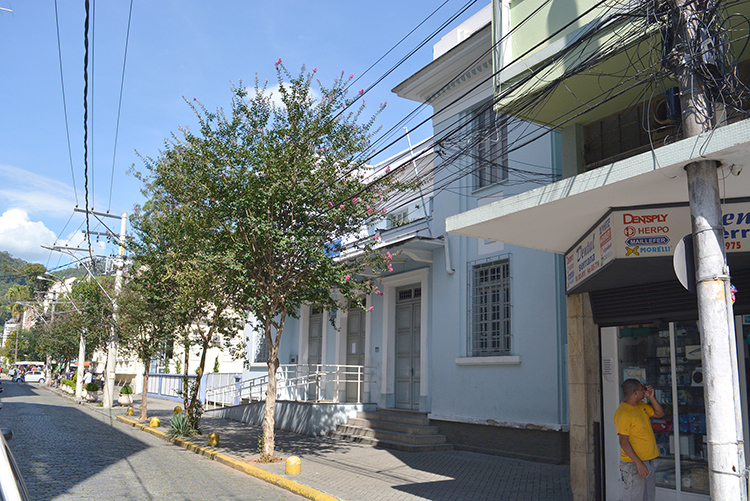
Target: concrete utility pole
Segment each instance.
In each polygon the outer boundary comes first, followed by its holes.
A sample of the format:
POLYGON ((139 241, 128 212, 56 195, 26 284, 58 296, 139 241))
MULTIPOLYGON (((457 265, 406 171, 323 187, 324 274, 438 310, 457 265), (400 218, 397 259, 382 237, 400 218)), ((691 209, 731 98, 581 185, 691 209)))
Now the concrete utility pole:
POLYGON ((113 302, 113 324, 108 342, 107 359, 105 369, 105 375, 103 399, 103 408, 112 408, 114 400, 115 365, 116 365, 118 337, 116 328, 118 307, 117 302, 117 298, 120 293, 122 285, 124 247, 127 219, 127 213, 123 212, 121 218, 121 225, 119 237, 119 255, 115 265, 117 267, 115 283, 115 294, 113 302))
MULTIPOLYGON (((696 273, 696 286, 705 392, 710 490, 711 499, 747 500, 744 448, 741 421, 741 412, 734 317, 730 296, 730 278, 725 253, 718 178, 718 163, 710 159, 689 163, 685 168, 687 173, 696 273)), ((685 137, 692 137, 711 130, 712 104, 706 90, 705 82, 695 70, 702 62, 704 48, 698 42, 700 28, 708 25, 704 19, 706 12, 701 2, 693 0, 673 0, 680 13, 680 23, 676 35, 677 47, 681 49, 679 64, 682 114, 682 127, 685 137)))

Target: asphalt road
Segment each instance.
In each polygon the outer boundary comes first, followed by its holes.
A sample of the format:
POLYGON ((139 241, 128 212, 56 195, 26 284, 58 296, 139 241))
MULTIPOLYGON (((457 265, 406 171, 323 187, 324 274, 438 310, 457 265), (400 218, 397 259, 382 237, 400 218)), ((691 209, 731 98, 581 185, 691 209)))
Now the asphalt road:
POLYGON ((15 384, 3 376, 2 385, 4 391, 0 396, 3 408, 0 412, 0 426, 12 428, 14 434, 10 447, 25 479, 31 498, 37 500, 255 500, 271 501, 304 499, 297 495, 239 472, 118 422, 101 413, 90 410, 35 384, 15 384))

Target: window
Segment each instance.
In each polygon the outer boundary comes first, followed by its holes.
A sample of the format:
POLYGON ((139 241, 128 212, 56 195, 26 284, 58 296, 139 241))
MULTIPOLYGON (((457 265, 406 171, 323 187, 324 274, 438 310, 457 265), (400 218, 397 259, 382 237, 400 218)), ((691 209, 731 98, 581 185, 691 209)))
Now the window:
POLYGON ((508 179, 507 156, 507 127, 505 117, 495 112, 491 105, 486 105, 474 111, 473 122, 472 156, 474 163, 475 187, 479 189, 508 179))
POLYGON ((471 280, 470 287, 470 336, 466 355, 472 357, 509 355, 511 350, 510 312, 511 308, 510 295, 510 270, 508 258, 479 264, 470 264, 469 275, 471 280))
POLYGON ((253 363, 266 363, 269 355, 269 351, 265 335, 265 333, 257 329, 254 333, 253 355, 252 359, 253 363))
POLYGON ((395 228, 409 223, 408 209, 404 209, 397 212, 393 212, 387 217, 388 223, 388 229, 395 228))

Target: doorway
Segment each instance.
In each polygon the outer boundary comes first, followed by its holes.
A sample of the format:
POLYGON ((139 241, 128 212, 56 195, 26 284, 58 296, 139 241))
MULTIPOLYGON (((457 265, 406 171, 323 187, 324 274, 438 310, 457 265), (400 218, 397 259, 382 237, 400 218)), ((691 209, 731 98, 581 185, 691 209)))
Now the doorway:
MULTIPOLYGON (((365 360, 365 354, 364 350, 365 340, 365 311, 360 308, 356 308, 349 311, 347 319, 347 331, 346 348, 347 352, 346 361, 346 365, 351 366, 364 366, 365 360)), ((364 378, 355 373, 352 367, 347 368, 346 383, 346 402, 362 402, 364 391, 364 378), (357 380, 361 381, 357 385, 357 380)))
POLYGON ((396 361, 395 366, 395 405, 397 409, 414 410, 419 410, 421 345, 421 286, 409 286, 397 289, 396 311, 395 352, 396 361))

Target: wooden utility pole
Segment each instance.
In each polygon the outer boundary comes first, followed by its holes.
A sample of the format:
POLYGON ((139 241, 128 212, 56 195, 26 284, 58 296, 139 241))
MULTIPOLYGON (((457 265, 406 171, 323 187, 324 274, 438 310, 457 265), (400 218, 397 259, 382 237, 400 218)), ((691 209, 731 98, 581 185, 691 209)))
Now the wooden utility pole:
MULTIPOLYGON (((730 278, 725 253, 718 178, 718 161, 702 160, 686 165, 695 261, 696 287, 705 393, 710 491, 712 499, 747 500, 744 448, 742 429, 736 342, 733 311, 730 296, 730 278)), ((709 25, 705 18, 708 14, 702 2, 694 0, 673 0, 680 13, 676 36, 682 112, 682 126, 684 137, 692 137, 711 130, 713 113, 711 99, 703 79, 696 68, 702 64, 705 56, 719 57, 719 54, 703 54, 707 47, 699 42, 699 37, 707 35, 699 29, 709 25)))

